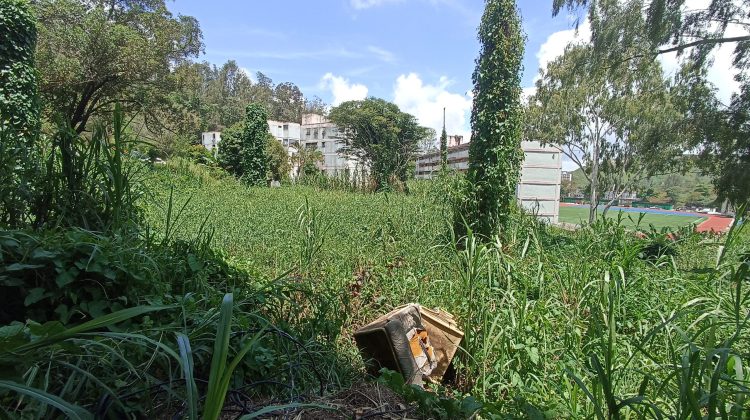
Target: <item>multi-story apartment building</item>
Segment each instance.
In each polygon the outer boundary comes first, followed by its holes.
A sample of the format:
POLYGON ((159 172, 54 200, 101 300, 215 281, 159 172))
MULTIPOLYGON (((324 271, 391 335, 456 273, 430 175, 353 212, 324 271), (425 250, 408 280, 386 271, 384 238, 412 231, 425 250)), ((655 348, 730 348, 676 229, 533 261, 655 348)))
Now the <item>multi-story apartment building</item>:
POLYGON ((319 150, 323 156, 323 161, 320 165, 320 169, 328 175, 334 175, 346 171, 352 172, 363 169, 358 164, 357 160, 343 155, 340 150, 344 145, 341 134, 336 126, 325 117, 317 114, 304 114, 302 118, 301 131, 301 145, 309 149, 319 150))
POLYGON ((296 147, 302 137, 300 135, 301 131, 301 124, 297 123, 268 120, 269 132, 280 142, 286 147, 296 147))

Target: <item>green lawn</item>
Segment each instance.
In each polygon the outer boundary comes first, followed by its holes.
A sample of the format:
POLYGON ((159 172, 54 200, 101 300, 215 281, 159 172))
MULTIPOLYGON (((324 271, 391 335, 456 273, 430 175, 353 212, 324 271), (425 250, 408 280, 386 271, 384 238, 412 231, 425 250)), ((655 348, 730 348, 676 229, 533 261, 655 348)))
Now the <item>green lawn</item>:
MULTIPOLYGON (((652 225, 657 228, 668 227, 678 227, 685 226, 692 223, 699 223, 706 219, 704 217, 656 214, 646 213, 641 222, 641 226, 647 226, 652 225)), ((588 207, 561 206, 560 209, 559 221, 566 223, 580 224, 588 219, 589 211, 588 207)), ((632 212, 622 212, 623 225, 633 227, 637 224, 640 213, 632 212)), ((615 218, 619 217, 619 212, 610 210, 607 214, 607 218, 615 218)))

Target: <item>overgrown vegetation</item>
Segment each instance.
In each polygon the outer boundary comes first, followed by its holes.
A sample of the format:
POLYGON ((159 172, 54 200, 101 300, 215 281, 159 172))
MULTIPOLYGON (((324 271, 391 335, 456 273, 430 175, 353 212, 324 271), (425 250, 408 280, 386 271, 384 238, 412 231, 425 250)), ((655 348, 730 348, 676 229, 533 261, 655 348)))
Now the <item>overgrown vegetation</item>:
MULTIPOLYGON (((411 413, 424 418, 518 417, 547 418, 748 418, 750 377, 750 244, 744 206, 737 208, 737 222, 726 236, 703 236, 686 227, 675 231, 646 229, 638 218, 634 232, 620 219, 600 219, 572 233, 543 224, 513 206, 507 183, 517 174, 518 84, 521 38, 513 1, 490 1, 480 35, 485 43, 475 79, 500 100, 500 110, 488 95, 479 99, 474 114, 480 154, 488 160, 469 175, 476 186, 480 172, 503 184, 488 190, 490 217, 458 234, 450 226, 459 203, 467 203, 465 178, 443 171, 434 182, 409 182, 409 193, 363 194, 366 178, 344 173, 340 179, 314 176, 315 156, 299 158, 309 184, 264 189, 268 123, 261 105, 248 106, 246 123, 238 131, 237 157, 228 167, 242 171, 240 180, 213 165, 212 157, 197 148, 194 158, 154 163, 139 151, 140 140, 119 105, 111 115, 99 108, 91 133, 79 134, 88 117, 26 132, 13 124, 35 119, 32 94, 21 107, 0 107, 0 143, 10 151, 29 140, 35 152, 27 157, 30 170, 7 165, 18 185, 27 186, 22 207, 9 186, 0 187, 0 400, 0 418, 220 418, 234 414, 246 419, 277 414, 304 417, 309 409, 349 416, 356 410, 327 402, 328 396, 367 379, 351 333, 401 303, 416 301, 454 314, 465 336, 448 383, 425 390, 410 387, 393 372, 384 371, 381 380, 399 394, 404 404, 395 411, 368 410, 362 417, 411 413)), ((387 154, 372 190, 404 181, 402 159, 425 132, 411 117, 381 102, 386 111, 368 108, 376 117, 381 135, 367 139, 372 150, 396 143, 404 148, 387 154)), ((28 4, 14 1, 0 5, 1 30, 9 31, 7 23, 29 23, 28 4)), ((144 9, 111 8, 110 13, 171 19, 159 0, 144 9)), ((92 19, 107 26, 102 2, 91 2, 92 19)), ((135 36, 130 27, 114 34, 135 36)), ((62 1, 57 6, 83 6, 62 1)))

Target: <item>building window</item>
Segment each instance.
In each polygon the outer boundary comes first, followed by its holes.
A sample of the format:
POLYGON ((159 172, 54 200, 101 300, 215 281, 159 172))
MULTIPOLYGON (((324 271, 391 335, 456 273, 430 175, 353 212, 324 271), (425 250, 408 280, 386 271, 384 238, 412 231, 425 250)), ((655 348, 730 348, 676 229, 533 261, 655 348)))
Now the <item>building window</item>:
POLYGON ((321 142, 321 147, 323 150, 324 148, 325 150, 326 142, 321 142))
POLYGON ((318 135, 319 133, 317 128, 315 129, 314 129, 313 133, 313 137, 314 139, 318 139, 318 135))
POLYGON ((216 133, 212 133, 212 139, 215 140, 216 138, 216 133))
POLYGON ((324 127, 322 130, 322 134, 321 138, 324 139, 326 138, 326 130, 324 127))
POLYGON ((309 138, 311 133, 311 129, 309 128, 307 128, 306 131, 306 138, 309 138))

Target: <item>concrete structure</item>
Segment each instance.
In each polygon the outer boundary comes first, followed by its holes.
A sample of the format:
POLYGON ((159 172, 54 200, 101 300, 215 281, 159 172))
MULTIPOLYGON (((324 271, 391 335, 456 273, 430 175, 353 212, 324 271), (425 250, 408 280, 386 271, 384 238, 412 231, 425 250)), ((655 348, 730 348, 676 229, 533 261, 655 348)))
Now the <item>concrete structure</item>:
POLYGON ((204 147, 215 154, 217 152, 216 148, 218 144, 221 140, 221 132, 215 131, 209 132, 203 132, 201 138, 201 142, 204 147))
POLYGON ((301 138, 301 124, 297 123, 268 120, 269 132, 280 142, 286 147, 293 147, 297 145, 301 138))
MULTIPOLYGON (((558 223, 559 209, 562 159, 560 150, 551 146, 543 146, 537 141, 523 141, 522 146, 525 157, 521 172, 521 180, 517 187, 517 197, 522 206, 542 219, 554 223, 558 223)), ((440 170, 440 152, 436 151, 424 155, 418 158, 416 164, 416 179, 429 179, 440 170)), ((457 171, 465 173, 468 169, 468 162, 469 142, 448 149, 448 167, 457 171)))
POLYGON ((559 222, 559 210, 562 160, 561 151, 557 148, 549 145, 543 146, 538 141, 523 141, 522 146, 525 158, 522 166, 521 179, 517 187, 517 196, 522 206, 542 219, 555 224, 559 222))
POLYGON ((344 145, 338 128, 324 116, 316 114, 304 114, 302 118, 301 131, 301 144, 308 149, 313 150, 319 150, 323 155, 323 161, 319 168, 328 175, 334 175, 341 172, 347 171, 354 172, 362 169, 356 160, 342 155, 340 150, 344 145))

